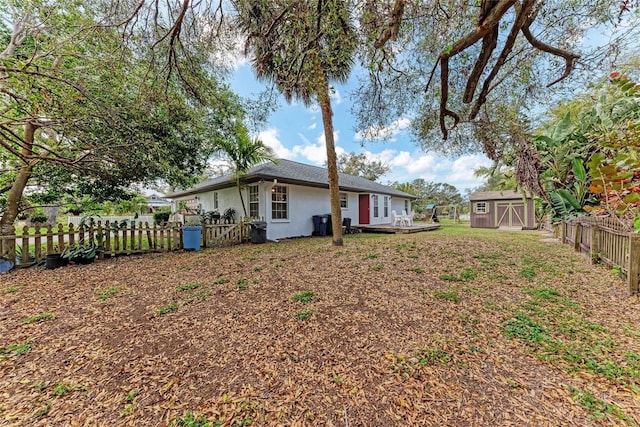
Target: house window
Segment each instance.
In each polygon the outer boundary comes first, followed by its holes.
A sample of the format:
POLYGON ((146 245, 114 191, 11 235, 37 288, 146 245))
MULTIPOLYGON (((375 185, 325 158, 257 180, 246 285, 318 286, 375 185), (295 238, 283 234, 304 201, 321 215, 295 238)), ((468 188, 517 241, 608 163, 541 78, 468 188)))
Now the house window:
POLYGON ((273 185, 271 192, 271 197, 272 201, 271 205, 272 211, 272 219, 288 219, 288 206, 287 187, 278 185, 273 185))
POLYGON ((218 210, 219 206, 218 201, 218 192, 214 192, 213 195, 213 206, 214 210, 218 210))
POLYGON ((389 197, 385 196, 384 199, 384 218, 389 217, 389 197))
POLYGON ((373 202, 373 216, 374 218, 378 218, 379 216, 379 205, 378 200, 379 202, 379 197, 378 195, 374 195, 372 196, 373 202))
POLYGON ((340 192, 340 207, 344 209, 348 208, 348 197, 347 193, 340 192))
POLYGON ((475 213, 480 214, 484 214, 488 213, 488 206, 487 202, 476 202, 475 205, 475 213))
POLYGON ((253 218, 259 217, 259 188, 256 184, 252 186, 249 186, 249 216, 253 218))

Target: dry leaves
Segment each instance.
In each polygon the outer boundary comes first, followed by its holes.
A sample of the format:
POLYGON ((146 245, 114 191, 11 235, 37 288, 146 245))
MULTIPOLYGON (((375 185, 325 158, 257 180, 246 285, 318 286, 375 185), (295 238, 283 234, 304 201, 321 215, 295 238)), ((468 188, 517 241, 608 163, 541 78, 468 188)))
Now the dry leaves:
POLYGON ((580 307, 580 315, 603 327, 616 345, 612 359, 623 360, 626 353, 640 349, 640 305, 637 298, 626 297, 624 284, 602 268, 592 266, 566 246, 543 242, 538 232, 504 233, 445 227, 440 231, 411 235, 389 236, 358 235, 347 237, 344 248, 330 247, 330 238, 303 239, 190 253, 159 254, 106 260, 87 266, 72 266, 61 269, 16 271, 0 276, 0 350, 12 343, 32 343, 24 355, 0 354, 0 425, 166 425, 189 410, 226 425, 348 426, 493 425, 631 425, 640 421, 640 400, 636 384, 620 384, 582 369, 571 373, 561 361, 541 361, 522 340, 505 338, 500 326, 533 299, 527 289, 553 288, 580 307), (600 419, 573 398, 572 386, 618 406, 629 417, 626 421, 606 412, 600 419), (291 300, 292 294, 304 290, 312 290, 317 298, 306 304, 291 300), (41 313, 53 313, 55 318, 26 324, 20 320, 41 313), (296 320, 297 312, 311 311, 309 320, 296 320), (534 278, 519 274, 525 267, 535 272, 534 278), (61 384, 71 389, 60 396, 61 384))

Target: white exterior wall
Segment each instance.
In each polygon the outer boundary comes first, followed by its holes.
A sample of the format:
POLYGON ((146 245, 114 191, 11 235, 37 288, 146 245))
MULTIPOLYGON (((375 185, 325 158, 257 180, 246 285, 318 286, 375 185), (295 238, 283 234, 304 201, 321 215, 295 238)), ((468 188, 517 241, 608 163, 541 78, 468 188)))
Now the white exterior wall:
POLYGON ((393 200, 390 196, 386 196, 381 194, 369 194, 370 212, 370 225, 390 224, 393 221, 391 220, 392 200, 393 200), (378 216, 375 215, 374 200, 374 195, 378 195, 378 216), (385 197, 389 198, 389 202, 388 209, 385 216, 384 205, 384 199, 385 197))
MULTIPOLYGON (((272 219, 271 196, 272 181, 258 184, 259 190, 259 216, 267 222, 267 239, 274 240, 291 237, 311 236, 313 231, 313 215, 330 214, 331 210, 328 189, 310 187, 288 184, 277 184, 287 187, 288 209, 288 219, 272 219)), ((373 194, 369 194, 370 204, 370 225, 391 224, 391 210, 395 209, 399 215, 405 207, 405 199, 378 194, 379 206, 378 216, 374 218, 373 199, 373 194), (384 213, 384 197, 389 197, 389 207, 386 217, 384 213)), ((236 222, 243 217, 242 207, 236 186, 215 191, 218 195, 218 210, 221 214, 229 207, 233 207, 236 211, 236 222)), ((347 208, 342 208, 341 213, 342 218, 350 217, 352 226, 359 225, 359 193, 347 192, 347 208)), ((214 191, 197 194, 199 201, 205 211, 214 211, 214 191)), ((243 197, 248 212, 249 206, 248 188, 243 188, 243 197)), ((193 199, 195 195, 175 199, 175 205, 181 200, 193 199)))
POLYGON ((359 194, 357 193, 346 192, 347 196, 347 208, 341 208, 341 214, 342 218, 347 218, 345 217, 351 218, 351 226, 358 225, 359 221, 359 194))
POLYGON ((271 219, 271 184, 265 186, 264 191, 260 193, 264 198, 266 211, 264 216, 267 222, 267 239, 274 240, 289 237, 308 236, 312 235, 313 229, 313 223, 312 216, 330 213, 330 203, 328 190, 319 188, 306 187, 297 185, 279 184, 287 187, 288 207, 288 219, 271 219))

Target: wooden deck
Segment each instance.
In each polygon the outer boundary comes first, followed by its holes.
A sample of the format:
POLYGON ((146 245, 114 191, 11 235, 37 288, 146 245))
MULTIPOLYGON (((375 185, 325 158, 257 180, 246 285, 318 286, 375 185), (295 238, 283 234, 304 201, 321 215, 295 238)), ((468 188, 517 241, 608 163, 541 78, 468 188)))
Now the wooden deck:
POLYGON ((434 230, 440 228, 440 223, 420 223, 409 226, 402 226, 400 227, 389 224, 373 225, 358 225, 354 227, 359 229, 365 233, 376 233, 399 234, 404 234, 415 233, 425 231, 429 231, 434 230))

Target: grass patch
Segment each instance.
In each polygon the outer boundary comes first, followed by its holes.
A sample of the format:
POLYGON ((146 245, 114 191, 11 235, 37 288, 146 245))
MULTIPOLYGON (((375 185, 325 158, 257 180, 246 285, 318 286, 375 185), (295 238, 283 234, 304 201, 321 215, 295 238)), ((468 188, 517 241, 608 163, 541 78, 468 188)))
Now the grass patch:
POLYGON ((249 289, 249 281, 245 278, 241 278, 236 281, 236 288, 241 291, 249 289))
POLYGON ((225 277, 220 277, 212 282, 212 284, 217 285, 224 284, 229 282, 229 279, 223 278, 225 277))
POLYGON ((381 263, 377 263, 369 267, 371 271, 381 271, 384 267, 385 266, 381 263))
POLYGON ((503 333, 509 338, 517 338, 528 343, 535 344, 545 341, 549 342, 549 337, 545 330, 545 328, 532 320, 524 312, 518 312, 515 317, 515 318, 508 321, 503 325, 503 333))
POLYGON ((4 347, 0 347, 0 355, 15 356, 23 355, 30 351, 33 345, 33 341, 29 339, 22 342, 11 343, 4 347))
POLYGON ((424 269, 420 268, 411 268, 413 269, 409 269, 408 271, 412 271, 418 274, 422 274, 426 271, 424 269))
POLYGON ((207 416, 203 414, 195 414, 191 411, 186 411, 184 415, 173 420, 168 424, 172 427, 219 427, 223 425, 219 422, 215 421, 209 421, 207 416))
POLYGON ((423 366, 440 364, 443 365, 447 365, 452 359, 452 355, 449 353, 443 350, 439 346, 431 349, 421 349, 417 351, 415 355, 418 359, 418 363, 423 366))
POLYGON ((203 283, 195 282, 197 283, 192 283, 180 285, 178 288, 179 290, 184 291, 196 289, 204 285, 203 283))
POLYGON ((99 300, 105 301, 111 297, 116 296, 119 292, 119 288, 115 287, 108 287, 110 288, 105 288, 99 289, 96 293, 96 298, 101 299, 99 300))
POLYGON ((536 275, 535 271, 531 268, 530 267, 526 267, 522 269, 518 272, 519 276, 520 276, 530 280, 533 280, 536 275))
POLYGON ((13 293, 17 292, 20 288, 17 286, 13 286, 5 288, 2 289, 2 293, 13 293))
POLYGON ((458 276, 450 274, 445 274, 440 276, 440 279, 446 281, 459 281, 461 280, 458 276))
POLYGON ((306 310, 308 311, 300 311, 296 313, 295 318, 299 321, 305 321, 309 319, 312 315, 313 313, 314 312, 306 310))
POLYGON ((53 387, 50 393, 53 396, 61 397, 71 392, 76 391, 84 391, 88 390, 88 387, 81 385, 74 384, 70 383, 56 383, 53 387))
POLYGON ((455 291, 442 291, 436 290, 434 293, 434 297, 454 302, 455 303, 459 303, 460 299, 458 295, 455 291))
POLYGON ((159 316, 160 316, 173 312, 177 311, 179 309, 179 305, 176 301, 166 305, 158 308, 155 313, 159 316))
POLYGON ((637 425, 632 418, 628 415, 618 406, 614 404, 608 403, 596 397, 588 391, 584 391, 570 386, 569 390, 572 394, 572 399, 579 404, 584 409, 596 418, 601 419, 605 418, 606 415, 611 415, 622 421, 630 421, 632 425, 637 425))
POLYGON ((128 393, 126 397, 126 401, 131 404, 134 400, 136 396, 137 397, 140 392, 140 390, 136 388, 134 389, 133 389, 128 393))
POLYGON ((473 268, 465 268, 460 274, 460 278, 463 280, 471 280, 475 278, 476 277, 476 273, 473 268))
POLYGON ((304 304, 311 302, 315 299, 315 294, 313 291, 305 290, 306 291, 301 291, 296 293, 292 295, 291 299, 295 302, 300 302, 304 304))
POLYGON ((21 323, 25 324, 29 324, 48 320, 52 320, 55 319, 55 315, 51 313, 45 312, 46 313, 41 313, 21 319, 21 323))

